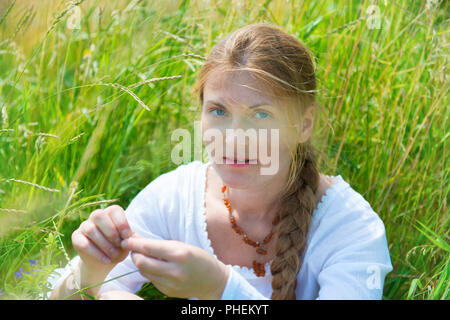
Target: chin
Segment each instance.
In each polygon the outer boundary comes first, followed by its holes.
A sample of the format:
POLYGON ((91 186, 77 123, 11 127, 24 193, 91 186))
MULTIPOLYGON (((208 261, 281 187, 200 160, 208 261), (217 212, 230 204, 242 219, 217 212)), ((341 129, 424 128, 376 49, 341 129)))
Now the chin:
POLYGON ((214 167, 217 174, 221 179, 225 185, 235 188, 245 187, 249 185, 250 181, 253 184, 257 178, 257 174, 258 170, 255 166, 251 167, 247 167, 235 168, 223 163, 220 164, 213 162, 212 166, 214 167))

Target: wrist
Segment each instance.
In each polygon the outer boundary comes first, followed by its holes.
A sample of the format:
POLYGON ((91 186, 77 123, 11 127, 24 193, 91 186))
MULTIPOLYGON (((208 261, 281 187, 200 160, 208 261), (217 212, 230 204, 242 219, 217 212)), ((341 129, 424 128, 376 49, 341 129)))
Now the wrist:
POLYGON ((220 267, 219 269, 221 270, 218 277, 217 276, 218 281, 216 282, 214 287, 213 290, 211 290, 207 296, 203 298, 199 298, 199 299, 204 300, 221 300, 224 291, 230 275, 230 271, 226 264, 219 262, 220 267))
MULTIPOLYGON (((88 266, 80 259, 80 261, 77 269, 76 269, 74 281, 77 282, 80 287, 80 289, 102 282, 113 268, 114 267, 100 268, 91 268, 88 266)), ((99 287, 88 289, 90 290, 94 289, 99 289, 99 287)))

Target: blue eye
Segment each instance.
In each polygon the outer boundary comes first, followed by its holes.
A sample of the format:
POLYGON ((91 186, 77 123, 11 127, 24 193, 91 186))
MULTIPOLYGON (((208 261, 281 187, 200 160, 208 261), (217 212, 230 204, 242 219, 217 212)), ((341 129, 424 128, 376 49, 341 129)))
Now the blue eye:
POLYGON ((265 112, 259 111, 261 112, 257 112, 258 115, 258 113, 261 114, 266 115, 261 118, 259 119, 265 119, 269 117, 269 114, 265 112))
MULTIPOLYGON (((216 108, 210 111, 212 114, 214 111, 225 112, 221 109, 216 108)), ((216 113, 215 115, 217 116, 216 113)))
MULTIPOLYGON (((226 113, 223 109, 219 108, 212 108, 208 110, 210 111, 209 112, 213 114, 214 116, 218 117, 225 116, 226 114, 226 113), (219 113, 214 113, 216 111, 219 113)), ((255 113, 258 114, 256 115, 261 114, 261 116, 257 117, 257 118, 261 120, 266 119, 271 116, 270 115, 270 114, 266 112, 260 111, 255 113)))

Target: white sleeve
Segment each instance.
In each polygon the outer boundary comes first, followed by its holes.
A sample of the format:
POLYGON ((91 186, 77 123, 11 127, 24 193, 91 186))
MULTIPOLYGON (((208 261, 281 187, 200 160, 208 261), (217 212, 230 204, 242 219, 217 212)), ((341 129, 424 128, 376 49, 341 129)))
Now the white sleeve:
POLYGON ((221 300, 270 300, 262 294, 254 287, 241 275, 236 271, 229 265, 227 265, 229 271, 229 277, 223 293, 222 294, 221 300))
POLYGON ((362 300, 369 299, 382 300, 384 281, 386 276, 393 268, 390 259, 384 224, 378 216, 370 207, 366 206, 361 212, 360 208, 356 210, 349 209, 349 214, 342 212, 343 220, 348 223, 335 226, 334 231, 329 230, 329 236, 324 238, 322 247, 327 257, 317 278, 319 290, 317 299, 335 300, 362 300))
MULTIPOLYGON (((175 211, 179 210, 177 204, 173 191, 169 190, 169 184, 173 184, 177 178, 177 170, 162 174, 151 182, 142 190, 137 195, 131 202, 125 211, 126 218, 130 226, 131 230, 142 236, 147 238, 168 240, 169 238, 166 216, 161 214, 161 205, 169 203, 173 206, 168 209, 175 211)), ((140 274, 133 262, 130 253, 125 259, 114 267, 105 279, 106 282, 100 287, 99 294, 107 291, 116 290, 122 290, 134 293, 138 291, 148 280, 140 274), (119 276, 121 277, 111 281, 107 281, 119 276), (130 272, 132 274, 124 275, 130 272)), ((80 257, 76 256, 63 268, 59 268, 54 270, 52 275, 47 279, 52 290, 46 294, 48 300, 52 292, 71 272, 71 268, 77 266, 80 257)), ((162 208, 166 209, 167 206, 162 208)))
POLYGON ((67 278, 72 271, 76 268, 79 262, 80 257, 76 255, 73 259, 68 262, 66 266, 62 268, 58 268, 52 271, 47 280, 47 285, 50 291, 49 291, 45 293, 46 294, 42 293, 39 295, 39 300, 43 300, 45 296, 45 300, 49 300, 52 292, 63 280, 67 278))

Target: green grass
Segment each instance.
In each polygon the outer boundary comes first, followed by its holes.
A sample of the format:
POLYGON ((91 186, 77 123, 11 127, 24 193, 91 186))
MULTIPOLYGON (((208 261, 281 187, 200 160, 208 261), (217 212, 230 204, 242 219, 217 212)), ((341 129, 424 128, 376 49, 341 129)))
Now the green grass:
MULTIPOLYGON (((54 269, 65 265, 76 253, 71 245, 71 234, 92 211, 116 203, 126 208, 133 197, 154 178, 176 167, 169 155, 175 143, 170 140, 170 133, 178 127, 193 131, 193 122, 200 119, 200 104, 191 91, 198 71, 213 45, 225 35, 241 26, 262 21, 274 22, 303 42, 316 54, 319 101, 328 112, 315 125, 315 141, 329 158, 321 160, 321 172, 333 175, 339 174, 364 196, 384 222, 394 270, 385 279, 383 299, 449 299, 449 224, 447 202, 449 190, 448 117, 448 4, 444 1, 394 1, 374 1, 379 8, 381 26, 371 30, 366 11, 371 1, 244 1, 240 8, 231 1, 154 1, 140 1, 126 11, 127 2, 85 0, 76 2, 81 8, 81 29, 70 29, 67 24, 71 11, 66 1, 40 1, 40 6, 31 6, 29 1, 7 1, 0 4, 0 277, 1 299, 36 299, 47 286, 47 277, 54 269), (142 83, 148 79, 179 76, 171 79, 142 83), (25 273, 20 279, 14 274, 22 268, 25 273), (39 260, 39 266, 30 266, 30 259, 39 260)), ((147 284, 138 294, 147 299, 167 299, 156 288, 147 284)))

